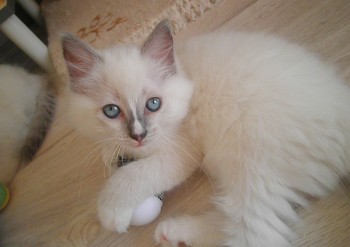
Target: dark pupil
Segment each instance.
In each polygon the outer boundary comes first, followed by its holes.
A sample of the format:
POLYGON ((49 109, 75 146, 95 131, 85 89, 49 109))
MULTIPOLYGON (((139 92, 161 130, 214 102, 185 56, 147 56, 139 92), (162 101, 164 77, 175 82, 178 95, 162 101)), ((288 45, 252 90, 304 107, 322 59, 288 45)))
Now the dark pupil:
POLYGON ((104 114, 108 117, 111 118, 115 118, 120 114, 120 110, 119 110, 118 106, 111 104, 107 105, 103 108, 103 110, 104 114))
POLYGON ((158 98, 153 98, 149 99, 146 105, 146 106, 148 110, 153 112, 158 110, 160 107, 160 99, 158 98))

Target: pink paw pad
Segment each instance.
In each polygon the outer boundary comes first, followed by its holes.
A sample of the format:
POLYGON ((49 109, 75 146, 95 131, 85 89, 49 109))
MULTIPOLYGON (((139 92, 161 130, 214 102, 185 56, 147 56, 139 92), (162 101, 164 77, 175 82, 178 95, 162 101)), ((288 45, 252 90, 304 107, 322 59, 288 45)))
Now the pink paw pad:
POLYGON ((167 237, 163 234, 161 235, 162 239, 163 240, 168 242, 169 241, 167 237))

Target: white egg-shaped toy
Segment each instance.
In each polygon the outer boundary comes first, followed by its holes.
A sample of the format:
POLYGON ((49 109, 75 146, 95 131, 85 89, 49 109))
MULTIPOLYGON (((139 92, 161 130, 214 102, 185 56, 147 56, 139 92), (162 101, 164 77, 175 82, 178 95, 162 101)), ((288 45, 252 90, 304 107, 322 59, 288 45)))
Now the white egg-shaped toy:
POLYGON ((130 224, 134 226, 140 226, 145 225, 151 222, 157 218, 160 213, 163 203, 157 196, 152 196, 148 198, 143 202, 143 203, 136 208, 135 209, 132 216, 130 224))

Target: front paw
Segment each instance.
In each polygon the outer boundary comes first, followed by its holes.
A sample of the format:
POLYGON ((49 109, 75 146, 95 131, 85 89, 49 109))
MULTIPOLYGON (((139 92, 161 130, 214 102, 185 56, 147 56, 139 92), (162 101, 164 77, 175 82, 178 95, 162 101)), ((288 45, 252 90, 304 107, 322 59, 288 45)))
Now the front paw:
POLYGON ((101 223, 104 228, 111 231, 118 231, 116 232, 122 233, 127 232, 128 227, 129 227, 133 212, 133 208, 120 208, 115 205, 113 206, 109 205, 112 203, 104 203, 100 201, 98 208, 98 216, 101 223))
POLYGON ((167 219, 167 220, 160 223, 159 224, 156 229, 155 234, 155 241, 163 247, 183 247, 190 246, 191 244, 190 237, 191 231, 185 227, 187 226, 182 224, 181 220, 175 219, 167 219))

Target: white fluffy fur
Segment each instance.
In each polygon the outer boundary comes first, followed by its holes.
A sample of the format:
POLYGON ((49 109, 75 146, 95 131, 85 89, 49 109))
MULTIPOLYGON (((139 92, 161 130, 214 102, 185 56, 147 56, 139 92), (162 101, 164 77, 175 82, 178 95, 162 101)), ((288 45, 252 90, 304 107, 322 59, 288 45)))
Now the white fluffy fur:
POLYGON ((21 68, 8 65, 0 65, 0 182, 5 183, 10 182, 16 171, 21 160, 21 151, 26 140, 29 129, 37 107, 37 100, 43 85, 43 79, 41 76, 30 74, 21 68))
POLYGON ((217 187, 214 202, 218 211, 195 217, 187 216, 166 220, 157 227, 155 237, 158 242, 166 242, 174 246, 181 242, 194 246, 248 246, 252 247, 289 246, 293 233, 290 226, 298 220, 294 206, 308 206, 307 197, 323 197, 336 186, 339 178, 348 174, 350 169, 349 151, 350 129, 350 90, 336 74, 335 70, 321 62, 318 58, 299 47, 268 35, 229 32, 208 34, 176 46, 177 73, 162 80, 159 63, 142 54, 134 47, 114 47, 98 52, 100 59, 88 77, 99 85, 92 95, 70 92, 70 107, 72 120, 79 131, 97 140, 106 143, 105 156, 124 153, 135 156, 140 159, 117 170, 109 180, 99 199, 99 219, 107 229, 125 232, 129 226, 132 209, 147 197, 155 193, 169 190, 184 181, 198 165, 209 174, 217 187), (142 147, 135 146, 135 141, 128 136, 126 125, 131 111, 144 106, 147 99, 154 96, 161 97, 163 105, 159 111, 146 116, 149 130, 142 147), (115 102, 122 110, 124 115, 117 119, 107 119, 102 112, 102 106, 115 102))

